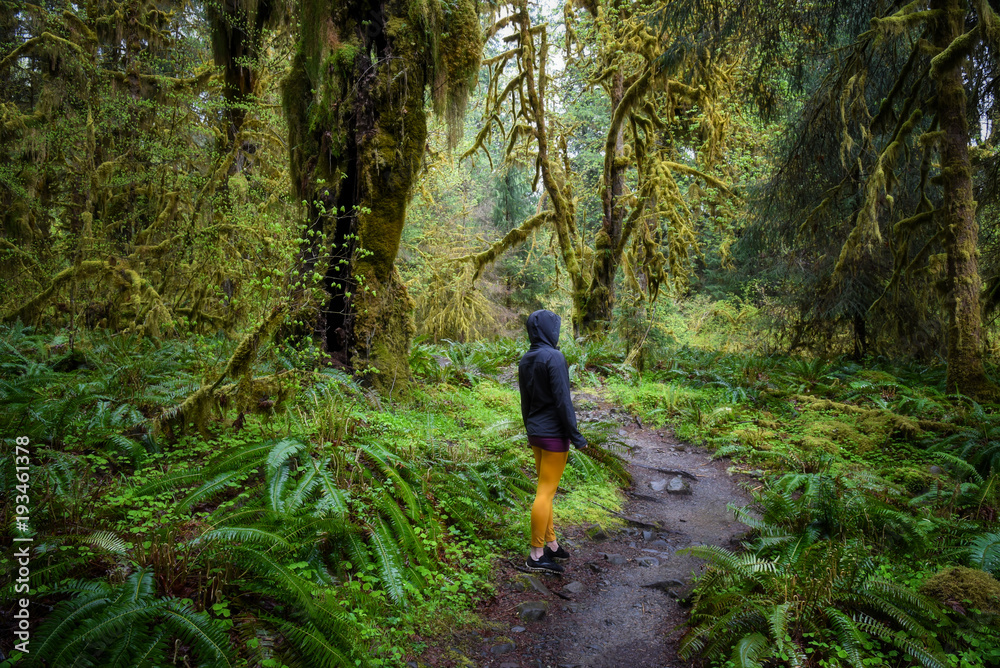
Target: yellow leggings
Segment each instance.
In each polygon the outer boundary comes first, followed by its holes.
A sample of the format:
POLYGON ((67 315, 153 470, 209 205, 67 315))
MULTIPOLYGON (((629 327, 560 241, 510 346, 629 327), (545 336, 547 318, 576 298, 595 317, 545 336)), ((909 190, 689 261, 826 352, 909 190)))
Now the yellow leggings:
POLYGON ((538 475, 538 482, 536 494, 531 513, 531 547, 543 547, 546 542, 551 542, 557 540, 554 531, 552 505, 557 488, 568 459, 569 452, 553 452, 545 450, 536 446, 532 446, 538 475))

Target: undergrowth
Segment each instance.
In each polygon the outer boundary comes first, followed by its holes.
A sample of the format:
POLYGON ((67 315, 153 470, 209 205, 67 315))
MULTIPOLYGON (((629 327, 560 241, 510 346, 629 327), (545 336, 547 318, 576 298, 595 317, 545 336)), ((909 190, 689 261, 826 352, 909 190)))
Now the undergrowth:
MULTIPOLYGON (((318 366, 319 354, 273 345, 255 363, 263 374, 296 370, 297 391, 285 401, 262 395, 251 414, 218 405, 207 431, 160 435, 150 428, 158 413, 181 401, 226 363, 234 345, 220 337, 161 342, 94 335, 70 350, 61 338, 15 325, 0 335, 2 428, 32 440, 32 581, 39 651, 8 665, 129 665, 174 663, 245 666, 399 665, 419 655, 429 636, 472 622, 475 603, 490 594, 494 559, 524 549, 534 466, 520 422, 515 370, 524 341, 416 343, 409 358, 416 382, 408 396, 390 403, 338 371, 318 366)), ((944 369, 884 360, 812 359, 678 347, 661 337, 639 356, 627 341, 563 341, 574 387, 599 393, 655 428, 672 428, 681 439, 704 444, 753 479, 753 504, 732 511, 750 530, 740 551, 694 548, 707 562, 681 649, 689 660, 715 666, 984 666, 1000 664, 1000 584, 995 605, 990 590, 999 571, 1000 421, 994 407, 944 393, 944 369)), ((617 488, 630 482, 619 457, 625 448, 611 422, 582 423, 593 449, 571 456, 556 507, 557 525, 612 523, 606 508, 621 508, 617 488)), ((11 457, 0 468, 5 488, 17 482, 11 457)), ((13 500, 4 498, 5 532, 12 532, 13 500)), ((9 600, 13 582, 0 583, 9 600)))
MULTIPOLYGON (((260 396, 257 411, 239 414, 220 403, 204 435, 194 430, 168 438, 150 428, 156 416, 193 392, 229 358, 233 343, 213 338, 153 343, 138 338, 93 336, 69 350, 59 338, 14 326, 0 336, 0 398, 4 433, 26 435, 31 443, 32 618, 38 621, 29 655, 11 651, 7 665, 107 666, 112 665, 311 666, 400 665, 420 652, 419 639, 467 621, 476 601, 490 594, 493 560, 526 546, 534 464, 522 430, 517 389, 495 379, 501 367, 518 358, 516 346, 415 348, 412 362, 420 383, 406 400, 390 403, 334 369, 310 370, 315 355, 278 346, 263 352, 255 366, 264 374, 299 368, 297 393, 286 402, 260 396)), ((597 448, 571 458, 557 510, 559 523, 608 522, 608 512, 591 502, 620 507, 613 480, 622 481, 624 471, 612 452, 621 450, 600 424, 586 430, 597 448)), ((17 481, 13 457, 5 457, 0 472, 6 489, 17 481)), ((3 497, 4 533, 13 534, 14 498, 3 497)), ((14 600, 14 582, 0 582, 5 600, 14 600)), ((8 552, 0 565, 5 576, 14 571, 8 552)))
POLYGON ((886 360, 810 359, 747 353, 731 354, 681 347, 659 361, 659 367, 637 379, 609 378, 608 389, 617 402, 655 427, 672 427, 679 438, 707 445, 717 457, 731 457, 735 468, 764 482, 750 507, 731 509, 751 530, 742 551, 694 548, 709 563, 697 587, 689 629, 682 641, 683 656, 715 666, 987 666, 1000 664, 1000 631, 994 611, 979 609, 959 594, 926 585, 951 567, 967 565, 996 573, 996 520, 1000 502, 1000 416, 993 407, 944 392, 944 368, 886 360))

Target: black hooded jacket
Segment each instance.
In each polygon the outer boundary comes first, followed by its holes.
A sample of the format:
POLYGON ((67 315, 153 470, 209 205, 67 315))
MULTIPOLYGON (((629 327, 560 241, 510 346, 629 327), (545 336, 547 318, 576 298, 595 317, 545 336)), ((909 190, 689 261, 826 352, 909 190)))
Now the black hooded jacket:
POLYGON ((529 351, 520 359, 518 371, 522 416, 528 436, 569 438, 577 448, 586 447, 587 442, 578 430, 575 411, 571 400, 568 367, 564 355, 557 349, 560 327, 560 317, 547 309, 532 312, 527 321, 527 331, 530 343, 529 351))

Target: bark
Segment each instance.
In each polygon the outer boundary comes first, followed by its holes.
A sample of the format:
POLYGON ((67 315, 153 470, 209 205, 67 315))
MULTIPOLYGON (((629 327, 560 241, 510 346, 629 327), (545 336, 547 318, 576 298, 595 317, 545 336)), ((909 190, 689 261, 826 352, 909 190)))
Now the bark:
MULTIPOLYGON (((947 392, 958 392, 977 399, 995 398, 998 389, 986 376, 981 358, 982 331, 980 298, 982 287, 978 266, 976 204, 973 198, 965 90, 963 84, 962 69, 965 59, 961 58, 944 68, 936 69, 934 75, 936 86, 936 109, 940 122, 941 183, 943 193, 942 220, 945 231, 947 292, 946 302, 949 312, 947 366, 947 392)), ((943 16, 938 20, 934 36, 934 45, 945 50, 962 35, 965 12, 961 0, 934 0, 931 8, 943 10, 943 16)))

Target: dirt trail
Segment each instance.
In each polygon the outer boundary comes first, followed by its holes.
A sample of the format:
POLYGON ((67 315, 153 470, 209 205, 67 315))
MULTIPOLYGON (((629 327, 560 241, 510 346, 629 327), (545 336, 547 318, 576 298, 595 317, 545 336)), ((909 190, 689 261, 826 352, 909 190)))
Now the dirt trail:
POLYGON ((630 471, 634 477, 624 515, 664 527, 660 530, 637 527, 624 529, 606 541, 579 540, 574 559, 564 578, 574 578, 582 565, 592 563, 606 570, 598 575, 597 587, 579 598, 576 613, 552 619, 548 634, 560 637, 559 657, 543 659, 542 665, 564 666, 653 668, 688 665, 676 658, 676 627, 684 621, 687 613, 678 601, 688 595, 693 574, 700 568, 701 560, 675 552, 690 545, 711 544, 729 547, 747 528, 733 520, 727 503, 745 504, 746 496, 735 477, 727 474, 728 461, 711 461, 707 450, 679 443, 667 434, 631 426, 625 429, 627 442, 632 446, 630 471), (694 480, 644 467, 685 471, 695 476, 694 480), (681 492, 655 491, 665 482, 682 488, 681 492), (614 566, 608 558, 609 553, 627 558, 626 564, 614 566))
POLYGON ((728 461, 711 461, 707 450, 677 442, 668 431, 643 428, 630 416, 615 414, 596 396, 579 396, 574 399, 597 403, 597 410, 579 412, 582 420, 611 419, 620 423, 619 436, 633 448, 629 458, 633 482, 623 514, 658 528, 632 524, 618 531, 587 535, 582 529, 568 530, 562 540, 572 554, 564 575, 525 575, 504 566, 497 596, 479 611, 485 622, 483 629, 454 636, 452 648, 423 656, 423 665, 491 666, 498 668, 662 668, 688 665, 676 656, 678 625, 685 621, 686 611, 679 602, 689 593, 692 574, 700 568, 701 561, 675 552, 690 545, 709 544, 732 547, 747 528, 733 520, 727 503, 746 504, 747 498, 736 477, 727 473, 728 461), (547 614, 541 621, 528 621, 519 616, 519 604, 547 604, 547 614), (655 468, 687 471, 694 479, 660 472, 655 468), (680 493, 659 488, 666 483, 680 493))

